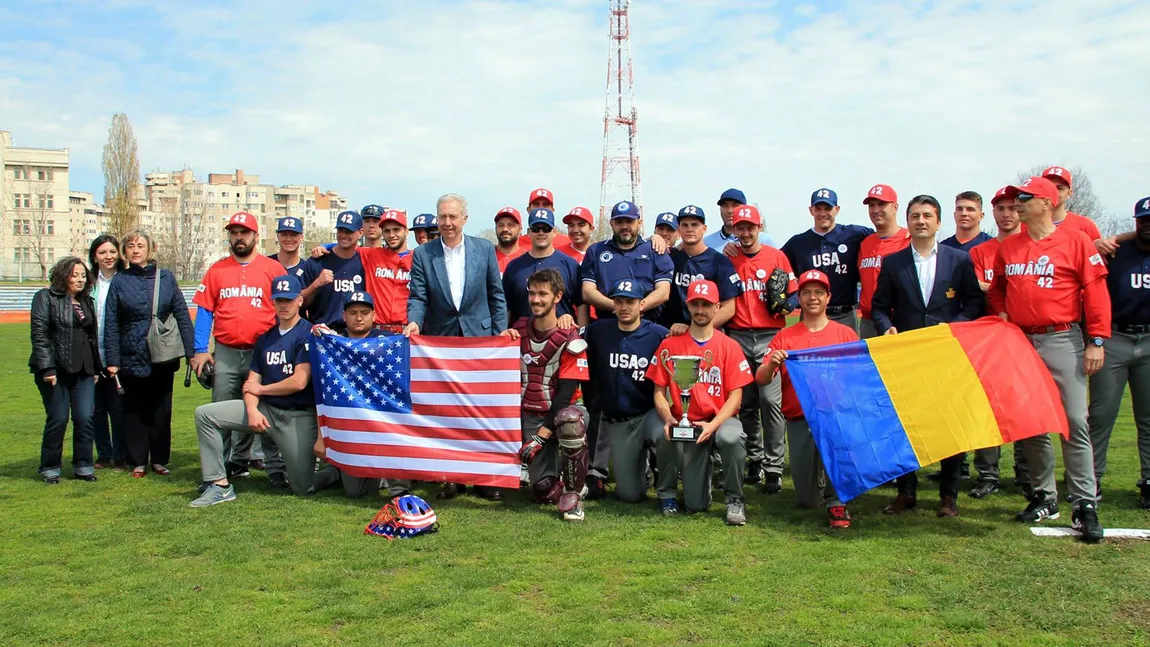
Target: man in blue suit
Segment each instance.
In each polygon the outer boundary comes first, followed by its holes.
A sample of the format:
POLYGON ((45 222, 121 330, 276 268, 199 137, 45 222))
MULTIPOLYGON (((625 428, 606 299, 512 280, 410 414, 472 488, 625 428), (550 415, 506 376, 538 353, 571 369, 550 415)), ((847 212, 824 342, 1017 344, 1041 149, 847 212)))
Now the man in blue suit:
MULTIPOLYGON (((977 319, 985 314, 985 301, 968 254, 958 249, 939 245, 936 239, 940 224, 940 205, 936 199, 926 194, 911 199, 907 209, 907 222, 911 235, 911 246, 884 257, 872 303, 872 316, 878 335, 890 335, 944 323, 977 319)), ((937 513, 939 517, 954 517, 958 515, 957 498, 963 455, 959 454, 941 461, 940 503, 937 513)), ((916 506, 917 474, 912 472, 897 479, 898 493, 895 501, 883 509, 886 514, 899 514, 916 506)))
MULTIPOLYGON (((418 247, 413 252, 409 287, 408 322, 403 335, 460 336, 468 337, 502 335, 518 339, 518 333, 508 327, 506 303, 494 247, 486 240, 462 234, 468 217, 466 200, 460 195, 449 193, 438 199, 437 206, 437 220, 440 238, 418 247)), ((501 500, 498 489, 476 486, 473 491, 478 495, 493 500, 501 500)), ((463 487, 449 482, 437 498, 454 498, 463 487)))

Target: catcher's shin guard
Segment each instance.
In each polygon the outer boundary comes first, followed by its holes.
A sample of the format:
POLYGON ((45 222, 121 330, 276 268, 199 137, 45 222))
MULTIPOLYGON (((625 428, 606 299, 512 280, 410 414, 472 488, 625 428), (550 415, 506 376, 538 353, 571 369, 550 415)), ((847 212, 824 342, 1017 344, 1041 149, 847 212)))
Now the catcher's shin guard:
POLYGON ((568 512, 578 507, 584 494, 589 465, 589 451, 587 446, 585 416, 583 410, 576 407, 568 407, 558 412, 555 419, 557 437, 560 447, 560 451, 563 491, 558 502, 559 511, 568 512))

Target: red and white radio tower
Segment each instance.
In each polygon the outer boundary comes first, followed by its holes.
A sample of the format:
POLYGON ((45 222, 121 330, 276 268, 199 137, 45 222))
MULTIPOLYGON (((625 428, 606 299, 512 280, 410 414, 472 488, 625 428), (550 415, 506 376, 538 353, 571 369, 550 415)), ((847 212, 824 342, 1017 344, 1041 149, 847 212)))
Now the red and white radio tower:
POLYGON ((637 112, 635 106, 628 9, 631 0, 610 0, 609 52, 608 59, 604 124, 600 224, 605 222, 610 208, 619 200, 629 200, 641 208, 642 201, 637 143, 637 112))

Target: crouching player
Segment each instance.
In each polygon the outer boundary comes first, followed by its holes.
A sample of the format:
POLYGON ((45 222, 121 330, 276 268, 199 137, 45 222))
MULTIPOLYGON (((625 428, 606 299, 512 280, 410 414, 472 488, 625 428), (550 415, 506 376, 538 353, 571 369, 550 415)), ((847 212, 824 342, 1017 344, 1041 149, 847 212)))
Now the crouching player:
POLYGON ((741 405, 743 388, 753 380, 748 363, 738 343, 713 327, 719 308, 719 290, 713 281, 699 280, 689 284, 685 298, 691 319, 687 333, 669 337, 661 343, 647 371, 647 378, 655 384, 654 404, 663 423, 663 435, 657 451, 659 470, 656 491, 664 517, 679 513, 676 501, 677 473, 681 474, 686 508, 689 513, 705 511, 711 504, 711 449, 715 445, 721 458, 728 525, 744 525, 746 520, 743 486, 743 474, 746 457, 746 437, 736 416, 741 405), (683 414, 680 388, 674 379, 673 356, 691 356, 700 358, 698 380, 690 390, 687 420, 702 429, 695 442, 671 440, 671 428, 680 424, 683 414))
POLYGON ((585 518, 582 502, 587 493, 586 482, 589 465, 589 452, 586 439, 587 411, 582 407, 573 405, 579 383, 588 379, 586 351, 587 345, 576 328, 559 329, 555 308, 563 296, 563 278, 557 270, 549 268, 534 272, 528 279, 528 301, 533 316, 521 318, 512 325, 520 334, 522 399, 521 425, 524 442, 519 454, 528 471, 529 481, 533 496, 538 503, 556 503, 566 521, 581 521, 585 518))
POLYGON ((236 495, 227 477, 224 462, 225 438, 233 432, 266 433, 274 440, 282 456, 282 461, 268 461, 268 474, 286 472, 293 493, 304 494, 312 486, 315 462, 311 450, 317 436, 317 422, 308 351, 310 323, 300 318, 302 285, 295 275, 284 275, 273 279, 271 293, 277 317, 277 324, 258 338, 253 349, 249 373, 243 388, 243 399, 222 401, 199 406, 195 413, 203 479, 207 487, 190 505, 198 508, 234 500, 236 495))

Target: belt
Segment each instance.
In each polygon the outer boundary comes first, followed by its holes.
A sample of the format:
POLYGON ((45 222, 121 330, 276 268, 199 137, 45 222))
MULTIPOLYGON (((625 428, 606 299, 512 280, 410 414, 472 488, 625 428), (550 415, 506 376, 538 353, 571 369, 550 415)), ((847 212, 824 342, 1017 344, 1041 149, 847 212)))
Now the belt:
POLYGON ((316 406, 312 405, 301 405, 285 406, 267 405, 273 408, 283 411, 301 412, 314 411, 316 406))
POLYGON ((1048 334, 1062 332, 1071 330, 1073 324, 1068 323, 1058 324, 1043 326, 1018 326, 1025 334, 1029 335, 1048 334))
POLYGON ((1130 324, 1120 325, 1116 324, 1111 327, 1115 331, 1127 334, 1143 334, 1150 333, 1150 325, 1140 324, 1130 324))
POLYGON ((826 308, 826 312, 828 316, 839 316, 848 313, 855 309, 855 306, 833 306, 826 308))
POLYGON ((644 413, 638 414, 628 415, 616 417, 603 416, 602 421, 607 424, 618 424, 632 420, 646 414, 644 413))

